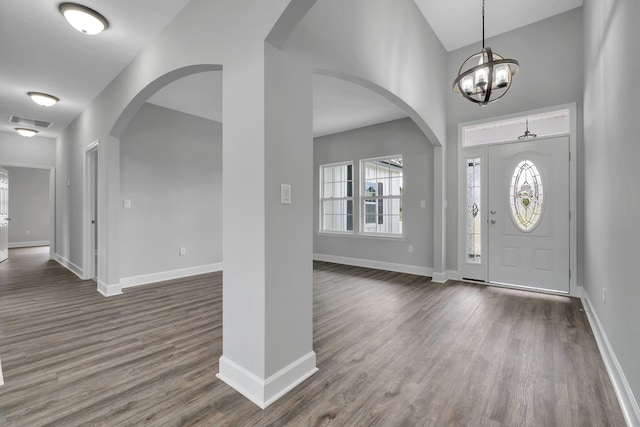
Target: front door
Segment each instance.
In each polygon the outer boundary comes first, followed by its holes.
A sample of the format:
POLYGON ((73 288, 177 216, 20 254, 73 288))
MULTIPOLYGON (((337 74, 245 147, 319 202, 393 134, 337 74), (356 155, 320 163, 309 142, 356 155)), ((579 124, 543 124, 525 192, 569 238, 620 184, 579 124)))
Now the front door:
POLYGON ((488 231, 489 246, 488 277, 490 282, 569 293, 569 213, 569 137, 554 138, 528 140, 521 142, 489 146, 488 161, 488 231))
POLYGON ((8 170, 0 168, 0 262, 5 261, 8 257, 8 233, 9 213, 8 206, 9 202, 8 198, 9 184, 8 170))

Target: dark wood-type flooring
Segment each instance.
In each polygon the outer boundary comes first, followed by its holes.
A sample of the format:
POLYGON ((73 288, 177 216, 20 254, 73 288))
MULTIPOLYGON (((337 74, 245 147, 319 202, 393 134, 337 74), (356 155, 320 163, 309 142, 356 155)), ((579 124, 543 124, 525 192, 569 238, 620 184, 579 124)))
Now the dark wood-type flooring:
POLYGON ((263 411, 215 377, 221 352, 221 274, 211 274, 128 289, 122 296, 106 298, 97 293, 95 283, 79 279, 47 257, 42 249, 11 249, 10 259, 0 265, 0 356, 6 384, 0 388, 0 425, 5 426, 285 426, 503 426, 624 426, 624 421, 580 301, 576 299, 463 283, 436 284, 423 277, 323 263, 314 264, 314 345, 320 371, 263 411))

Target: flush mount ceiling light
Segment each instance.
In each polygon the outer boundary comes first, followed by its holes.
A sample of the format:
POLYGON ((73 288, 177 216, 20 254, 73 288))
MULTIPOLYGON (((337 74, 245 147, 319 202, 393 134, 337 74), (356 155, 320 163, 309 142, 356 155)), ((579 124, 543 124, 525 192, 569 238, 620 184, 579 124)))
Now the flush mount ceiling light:
POLYGON ((47 107, 52 106, 58 102, 59 98, 51 95, 39 92, 28 92, 29 97, 36 103, 42 106, 46 106, 47 107))
POLYGON ((66 3, 66 2, 59 5, 59 10, 73 28, 83 33, 92 35, 97 34, 108 28, 108 22, 104 16, 94 10, 76 3, 66 3))
POLYGON ((32 137, 38 133, 38 131, 32 129, 24 128, 16 128, 14 129, 18 132, 17 133, 24 137, 32 137))
POLYGON ((471 55, 461 66, 458 75, 453 84, 454 91, 463 95, 467 99, 482 106, 501 98, 509 90, 513 77, 519 69, 519 62, 513 59, 506 59, 492 51, 490 47, 485 47, 484 23, 485 13, 485 1, 483 0, 482 5, 482 51, 471 55))
POLYGON ((520 140, 525 139, 536 138, 537 136, 537 134, 533 134, 529 131, 528 126, 528 119, 526 119, 526 129, 523 135, 521 135, 517 138, 520 140))

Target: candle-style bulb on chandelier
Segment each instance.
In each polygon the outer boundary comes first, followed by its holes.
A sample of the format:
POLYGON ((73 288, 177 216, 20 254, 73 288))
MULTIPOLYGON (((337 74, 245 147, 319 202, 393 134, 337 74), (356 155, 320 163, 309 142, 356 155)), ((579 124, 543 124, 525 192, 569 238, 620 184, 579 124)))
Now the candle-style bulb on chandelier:
POLYGON ((482 106, 499 99, 509 90, 513 77, 519 69, 519 62, 513 59, 506 59, 496 53, 489 47, 485 47, 485 31, 484 27, 485 15, 485 0, 482 1, 482 51, 471 55, 460 67, 458 75, 453 84, 453 91, 461 94, 467 99, 482 106))

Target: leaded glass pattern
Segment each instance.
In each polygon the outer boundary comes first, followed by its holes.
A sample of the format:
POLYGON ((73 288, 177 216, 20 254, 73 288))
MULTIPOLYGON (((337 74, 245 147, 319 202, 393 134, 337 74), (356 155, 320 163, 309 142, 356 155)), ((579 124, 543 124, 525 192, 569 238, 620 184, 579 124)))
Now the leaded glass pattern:
POLYGON ((540 174, 537 168, 533 162, 529 160, 524 160, 518 164, 514 171, 509 192, 509 200, 512 216, 517 227, 522 231, 527 232, 531 231, 536 227, 540 220, 544 203, 544 190, 540 174))
POLYGON ((467 159, 466 179, 467 177, 466 230, 466 243, 467 263, 476 264, 481 264, 481 222, 482 218, 481 203, 481 158, 467 159))

